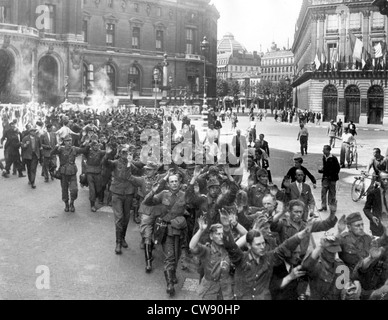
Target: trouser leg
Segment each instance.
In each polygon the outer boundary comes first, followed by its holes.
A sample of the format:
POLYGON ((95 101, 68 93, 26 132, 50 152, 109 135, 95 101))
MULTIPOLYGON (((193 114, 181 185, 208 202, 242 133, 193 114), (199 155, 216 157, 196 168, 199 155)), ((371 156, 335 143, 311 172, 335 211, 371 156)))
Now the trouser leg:
POLYGON ((123 225, 123 229, 122 238, 125 239, 126 233, 130 218, 130 209, 131 211, 134 195, 127 195, 125 196, 124 205, 124 212, 123 225))
POLYGON ((62 199, 65 203, 69 201, 69 176, 63 175, 62 173, 61 183, 62 195, 62 199))
POLYGON ((26 162, 27 170, 27 176, 30 183, 31 183, 31 171, 32 159, 24 159, 25 164, 26 162))
POLYGON ((116 242, 117 243, 121 244, 122 242, 123 223, 124 219, 124 200, 125 196, 114 194, 112 194, 112 208, 114 213, 115 221, 116 242))
POLYGON ((71 175, 73 176, 69 176, 69 184, 70 196, 71 202, 74 202, 78 197, 78 184, 76 175, 71 175))
POLYGON ((30 173, 30 178, 31 184, 35 184, 37 169, 39 161, 39 160, 36 154, 34 152, 33 157, 33 158, 31 162, 30 173))
POLYGON ((322 182, 321 199, 322 204, 322 208, 327 208, 327 195, 329 188, 329 181, 327 179, 323 179, 322 182))
POLYGON ((156 216, 153 214, 150 215, 142 214, 141 217, 140 232, 145 244, 152 244, 152 240, 154 227, 156 216))
POLYGON ((329 182, 328 197, 328 201, 329 205, 334 205, 336 202, 336 183, 335 181, 331 181, 329 182))
POLYGON ((50 158, 48 157, 44 157, 43 162, 43 168, 42 166, 43 173, 45 180, 48 180, 49 178, 49 168, 50 158))
POLYGON ((164 263, 164 267, 165 271, 174 270, 176 265, 175 248, 175 240, 173 236, 168 236, 167 234, 165 242, 162 245, 165 258, 164 263))

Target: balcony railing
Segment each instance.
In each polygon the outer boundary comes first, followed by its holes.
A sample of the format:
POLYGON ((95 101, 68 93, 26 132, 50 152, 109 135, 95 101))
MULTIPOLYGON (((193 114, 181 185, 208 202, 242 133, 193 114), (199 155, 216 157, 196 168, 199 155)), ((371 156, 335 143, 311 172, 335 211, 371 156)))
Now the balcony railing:
POLYGON ((39 37, 39 32, 37 29, 25 26, 10 24, 0 23, 0 32, 3 31, 7 32, 14 33, 29 35, 37 37, 39 37))

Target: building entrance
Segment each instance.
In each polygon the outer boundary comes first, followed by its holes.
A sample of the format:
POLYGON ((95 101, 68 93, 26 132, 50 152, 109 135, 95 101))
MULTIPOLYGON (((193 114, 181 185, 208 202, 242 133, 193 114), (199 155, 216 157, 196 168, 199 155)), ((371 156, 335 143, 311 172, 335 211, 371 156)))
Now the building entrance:
POLYGON ((324 88, 323 93, 323 119, 321 120, 325 121, 336 120, 338 113, 338 93, 337 88, 333 85, 329 85, 324 88))
POLYGON ((345 122, 347 123, 351 121, 355 123, 359 123, 360 113, 361 115, 360 104, 360 93, 359 89, 356 85, 352 85, 348 87, 347 87, 345 91, 345 98, 346 102, 345 111, 345 122))
POLYGON ((375 85, 370 88, 368 92, 368 124, 376 124, 381 125, 383 124, 384 114, 384 92, 382 87, 380 86, 375 85))

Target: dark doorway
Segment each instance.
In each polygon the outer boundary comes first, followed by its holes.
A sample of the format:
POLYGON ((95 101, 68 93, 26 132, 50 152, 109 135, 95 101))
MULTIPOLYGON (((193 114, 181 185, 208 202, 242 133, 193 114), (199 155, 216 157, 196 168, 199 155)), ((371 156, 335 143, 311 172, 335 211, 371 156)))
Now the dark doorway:
POLYGON ((56 105, 60 103, 60 98, 58 90, 58 65, 56 61, 53 57, 46 55, 39 61, 38 70, 38 85, 39 103, 45 103, 51 105, 56 105))
MULTIPOLYGON (((13 57, 10 53, 5 50, 1 49, 0 52, 0 94, 2 98, 7 96, 11 94, 13 90, 13 78, 15 70, 15 61, 13 57)), ((1 102, 5 102, 3 98, 1 102)))
POLYGON ((360 113, 361 115, 360 104, 360 93, 359 88, 355 85, 351 85, 346 88, 345 93, 346 106, 345 109, 345 122, 347 123, 351 121, 355 123, 359 123, 360 113))
POLYGON ((368 91, 368 124, 376 124, 381 125, 383 124, 384 114, 384 91, 382 87, 377 85, 371 87, 368 91))
POLYGON ((324 88, 323 93, 323 119, 321 120, 325 121, 336 120, 338 113, 338 93, 337 88, 333 85, 329 85, 324 88))

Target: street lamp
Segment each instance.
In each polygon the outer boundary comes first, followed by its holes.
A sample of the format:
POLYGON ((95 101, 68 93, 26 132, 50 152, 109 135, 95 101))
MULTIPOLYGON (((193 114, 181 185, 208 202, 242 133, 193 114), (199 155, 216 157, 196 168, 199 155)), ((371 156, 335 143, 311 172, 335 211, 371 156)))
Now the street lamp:
POLYGON ((155 85, 155 109, 159 108, 158 107, 157 100, 157 86, 159 78, 160 73, 158 69, 156 68, 155 67, 153 74, 155 85))
POLYGON ((206 101, 207 95, 207 83, 206 78, 207 80, 206 73, 206 54, 208 53, 210 46, 209 42, 207 41, 207 37, 205 36, 201 44, 201 51, 203 52, 204 58, 204 100, 203 107, 206 111, 207 109, 207 99, 206 101))
POLYGON ((170 75, 168 79, 169 85, 169 103, 171 106, 172 97, 172 93, 173 77, 171 76, 170 75))

